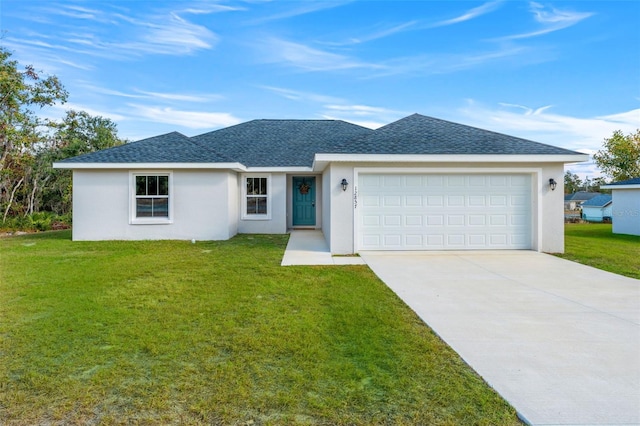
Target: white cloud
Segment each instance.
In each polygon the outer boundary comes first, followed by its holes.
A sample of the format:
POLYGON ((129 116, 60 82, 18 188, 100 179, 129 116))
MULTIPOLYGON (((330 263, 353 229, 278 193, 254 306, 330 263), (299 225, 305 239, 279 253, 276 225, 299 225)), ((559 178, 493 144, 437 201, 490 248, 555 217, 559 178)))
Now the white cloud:
POLYGON ((369 75, 368 77, 381 77, 393 75, 418 73, 421 75, 428 75, 452 73, 474 68, 501 61, 505 61, 518 57, 517 66, 521 66, 529 61, 538 61, 537 56, 532 54, 529 48, 521 46, 501 46, 496 49, 478 53, 454 54, 443 54, 421 55, 409 57, 396 58, 383 63, 380 70, 369 75))
POLYGON ((340 120, 344 121, 364 127, 372 129, 376 129, 383 126, 389 123, 369 120, 361 120, 342 117, 344 116, 322 114, 321 117, 327 120, 340 120))
POLYGON ((547 9, 542 5, 535 2, 530 2, 530 9, 536 21, 543 26, 541 29, 530 32, 522 33, 503 37, 496 39, 500 41, 521 39, 535 37, 557 31, 572 26, 593 15, 593 13, 587 12, 583 12, 561 11, 553 8, 547 9))
POLYGON ((327 119, 337 119, 346 121, 366 127, 374 129, 378 128, 409 114, 405 112, 386 108, 355 104, 353 105, 339 104, 341 105, 324 105, 324 110, 321 116, 327 119))
POLYGON ((457 120, 472 125, 533 140, 587 153, 592 153, 601 148, 604 138, 610 137, 614 130, 620 130, 624 133, 629 133, 640 127, 640 109, 605 116, 585 117, 576 117, 549 112, 550 106, 535 108, 504 103, 501 108, 492 108, 478 103, 472 100, 468 100, 465 106, 457 110, 457 120))
POLYGON ((167 124, 172 124, 192 129, 200 129, 231 126, 240 123, 241 120, 228 113, 207 112, 178 110, 167 107, 157 107, 133 104, 127 105, 132 108, 132 113, 141 118, 160 123, 167 124))
POLYGON ((64 104, 57 104, 51 107, 51 113, 46 118, 57 120, 62 119, 67 111, 72 110, 85 112, 92 116, 98 116, 109 119, 115 122, 127 120, 127 116, 110 111, 101 110, 84 105, 71 102, 68 102, 64 104))
POLYGON ((351 0, 343 1, 334 0, 332 1, 317 1, 313 2, 309 1, 305 2, 282 2, 288 6, 293 4, 301 6, 276 14, 256 19, 248 22, 248 23, 253 25, 265 23, 271 21, 285 19, 333 8, 342 6, 351 2, 351 0))
POLYGON ((471 9, 459 16, 454 18, 438 22, 428 25, 428 27, 438 27, 451 25, 460 23, 476 18, 485 14, 491 12, 497 8, 502 2, 502 0, 498 0, 496 1, 492 1, 485 3, 480 6, 471 9))
POLYGON ((383 67, 377 65, 363 62, 346 56, 320 50, 301 44, 275 38, 271 38, 265 40, 260 46, 266 62, 290 64, 295 67, 309 71, 323 71, 365 68, 370 69, 378 69, 383 67))
POLYGON ((363 43, 376 40, 394 35, 403 32, 421 30, 452 25, 471 20, 495 10, 504 0, 497 0, 485 3, 477 7, 473 8, 454 18, 432 23, 422 23, 418 20, 413 20, 403 23, 393 25, 389 27, 377 30, 369 34, 357 37, 353 37, 343 42, 331 43, 325 43, 329 45, 343 46, 363 43))
POLYGON ((191 94, 169 93, 165 93, 145 91, 136 89, 135 92, 142 94, 142 97, 144 97, 156 100, 178 101, 185 102, 195 102, 200 103, 213 101, 217 101, 223 99, 222 95, 212 94, 201 94, 195 95, 191 94))
POLYGON ((218 36, 206 27, 189 21, 176 12, 142 16, 131 15, 125 11, 123 13, 106 8, 102 10, 90 9, 78 6, 66 6, 58 8, 47 7, 39 9, 42 14, 64 15, 64 23, 51 23, 53 35, 31 34, 29 38, 16 38, 10 39, 18 51, 26 47, 32 47, 35 56, 50 55, 54 52, 63 52, 67 56, 66 61, 72 64, 79 62, 68 59, 73 55, 123 60, 148 54, 175 55, 191 54, 197 51, 212 49, 218 42, 218 36), (102 37, 99 31, 108 30, 116 36, 107 40, 102 37), (85 21, 94 21, 92 25, 88 27, 85 21))
POLYGON ((309 102, 326 103, 338 103, 343 102, 343 99, 336 97, 320 94, 277 87, 271 86, 257 86, 260 88, 270 91, 279 95, 287 99, 299 101, 309 102))
POLYGON ((348 40, 340 42, 328 42, 323 44, 334 46, 342 46, 359 44, 391 36, 395 34, 404 32, 409 30, 416 29, 416 24, 419 22, 414 20, 405 23, 394 25, 390 27, 381 29, 369 34, 357 37, 349 38, 348 40))

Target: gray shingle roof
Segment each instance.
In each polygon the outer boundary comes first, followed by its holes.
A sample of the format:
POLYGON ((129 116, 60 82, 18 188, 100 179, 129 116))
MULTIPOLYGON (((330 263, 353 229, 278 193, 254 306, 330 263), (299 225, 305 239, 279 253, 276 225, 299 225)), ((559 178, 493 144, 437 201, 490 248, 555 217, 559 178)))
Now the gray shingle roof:
POLYGON ((194 137, 192 139, 206 145, 227 156, 249 167, 268 167, 311 166, 316 153, 335 152, 337 148, 358 137, 373 133, 373 130, 338 120, 255 120, 225 128, 194 137))
POLYGON ((177 163, 222 162, 227 163, 232 161, 227 157, 216 152, 212 149, 178 132, 173 132, 157 136, 107 149, 63 160, 60 163, 177 163))
POLYGON ((414 114, 377 129, 374 133, 361 138, 343 147, 342 153, 395 154, 448 154, 513 155, 574 155, 580 153, 528 140, 494 132, 417 114, 414 114))
POLYGON ((582 204, 583 208, 584 206, 591 207, 603 207, 610 203, 612 200, 612 196, 608 194, 601 194, 588 200, 583 203, 582 204))
POLYGON ((315 154, 458 154, 511 155, 574 155, 579 153, 519 138, 420 115, 414 114, 375 130, 338 120, 255 120, 188 138, 177 131, 112 148, 64 160, 60 163, 240 163, 248 167, 307 167, 312 166, 315 154))

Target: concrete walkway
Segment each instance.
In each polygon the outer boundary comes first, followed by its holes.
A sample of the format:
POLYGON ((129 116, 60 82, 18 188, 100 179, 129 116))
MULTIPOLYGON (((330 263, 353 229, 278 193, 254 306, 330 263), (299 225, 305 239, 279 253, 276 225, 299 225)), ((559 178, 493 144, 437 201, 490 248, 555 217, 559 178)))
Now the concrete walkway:
POLYGON ((281 264, 282 266, 305 265, 351 265, 355 264, 364 265, 365 263, 361 257, 357 256, 332 256, 323 234, 318 230, 291 230, 290 237, 281 264))
POLYGON ((616 275, 544 254, 527 251, 486 252, 410 252, 398 253, 366 252, 361 255, 372 270, 478 373, 515 408, 525 422, 535 425, 640 425, 640 281, 616 275))

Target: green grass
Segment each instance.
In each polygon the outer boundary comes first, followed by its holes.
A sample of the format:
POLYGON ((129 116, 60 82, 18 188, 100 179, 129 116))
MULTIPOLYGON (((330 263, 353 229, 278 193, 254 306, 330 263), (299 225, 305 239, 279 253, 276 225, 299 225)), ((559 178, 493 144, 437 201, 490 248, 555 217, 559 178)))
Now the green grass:
POLYGON ((366 266, 322 267, 279 267, 287 236, 242 235, 225 242, 70 242, 70 232, 64 231, 0 239, 0 424, 18 425, 39 424, 445 424, 486 425, 519 424, 514 411, 377 278, 366 266))
POLYGON ((557 256, 601 269, 634 278, 640 279, 640 236, 612 234, 612 224, 565 224, 565 253, 557 256))

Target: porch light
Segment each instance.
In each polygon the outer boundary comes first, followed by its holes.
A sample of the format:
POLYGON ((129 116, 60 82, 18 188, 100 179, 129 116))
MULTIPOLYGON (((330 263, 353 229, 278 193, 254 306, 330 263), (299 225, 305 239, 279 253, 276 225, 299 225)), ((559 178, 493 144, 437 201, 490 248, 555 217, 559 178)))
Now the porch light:
POLYGON ((549 184, 550 188, 552 191, 556 189, 557 183, 553 178, 550 178, 549 180, 549 184))
POLYGON ((343 178, 341 182, 341 184, 343 191, 346 191, 348 186, 348 180, 347 182, 346 178, 343 178))

